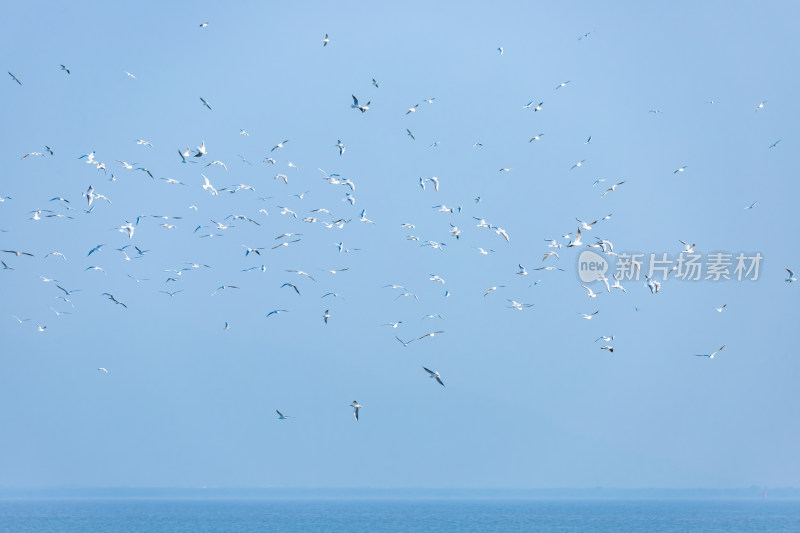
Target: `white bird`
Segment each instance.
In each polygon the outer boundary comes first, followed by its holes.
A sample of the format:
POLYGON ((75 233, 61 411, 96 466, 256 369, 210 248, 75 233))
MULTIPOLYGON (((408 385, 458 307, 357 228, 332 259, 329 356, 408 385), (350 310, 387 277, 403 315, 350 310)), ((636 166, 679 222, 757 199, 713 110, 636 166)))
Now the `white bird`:
POLYGON ((758 201, 754 202, 749 205, 744 207, 744 209, 753 209, 757 202, 758 201))
POLYGON ((485 297, 492 292, 498 289, 498 288, 502 288, 506 286, 502 285, 499 285, 501 286, 493 286, 488 289, 483 295, 485 297))
POLYGON ((567 245, 567 247, 571 247, 578 246, 583 244, 580 239, 581 239, 582 234, 581 233, 581 228, 578 228, 576 234, 576 238, 567 245))
POLYGON ((794 274, 793 271, 787 268, 786 269, 787 273, 788 271, 789 277, 784 281, 792 283, 793 282, 797 281, 797 279, 794 274))
POLYGON ((288 418, 292 418, 290 416, 286 416, 282 414, 279 410, 276 410, 277 415, 278 413, 279 419, 280 420, 287 420, 288 418))
POLYGON ((502 46, 497 48, 497 52, 498 50, 500 54, 502 57, 504 50, 502 46))
POLYGON ((193 157, 202 157, 202 156, 207 154, 207 150, 205 146, 204 141, 201 141, 201 145, 198 147, 196 152, 193 157))
POLYGON ((587 296, 591 298, 596 298, 598 295, 598 293, 596 293, 590 288, 585 285, 581 285, 582 287, 588 291, 588 292, 587 296))
POLYGON ((104 373, 104 374, 108 374, 108 370, 107 369, 103 367, 98 367, 97 370, 104 373))
POLYGON ((601 196, 602 199, 607 193, 614 191, 616 188, 617 187, 625 183, 625 181, 621 181, 613 185, 609 188, 605 190, 605 191, 601 196))
POLYGON ((201 174, 205 182, 202 186, 203 190, 208 190, 210 191, 212 196, 217 196, 218 192, 216 188, 211 184, 209 180, 205 175, 201 174))
POLYGON ((362 112, 362 114, 364 113, 369 109, 370 101, 363 105, 359 104, 358 99, 353 95, 351 95, 353 100, 353 105, 352 103, 351 108, 355 108, 362 112))
POLYGON ((568 80, 566 81, 561 83, 553 90, 557 90, 561 88, 566 86, 572 80, 568 80))
POLYGON ((21 81, 13 74, 10 72, 7 73, 11 76, 11 77, 13 81, 15 81, 20 85, 22 85, 21 81))
POLYGON ((529 143, 535 141, 539 141, 544 134, 542 133, 539 134, 533 137, 529 140, 529 143))
POLYGON ((338 148, 340 157, 345 151, 345 147, 342 142, 341 140, 337 140, 337 142, 336 147, 338 148))
POLYGON ((609 345, 606 345, 601 347, 601 350, 607 350, 611 353, 615 352, 613 347, 609 345))
POLYGON ((431 379, 435 379, 438 383, 444 387, 444 384, 440 378, 440 374, 436 371, 433 371, 423 366, 424 371, 426 371, 431 379))
POLYGON ((581 167, 582 165, 586 160, 581 160, 572 166, 571 169, 574 169, 578 167, 581 167))
POLYGON ((766 102, 767 101, 761 101, 757 106, 756 105, 755 112, 757 112, 762 109, 763 109, 766 102))
POLYGON ((692 244, 690 245, 687 243, 681 240, 679 240, 680 243, 684 245, 685 249, 681 252, 680 251, 681 254, 686 253, 693 253, 696 246, 696 244, 692 244))
POLYGON ((217 160, 216 160, 207 164, 206 167, 213 165, 218 165, 223 167, 226 171, 228 170, 226 164, 225 166, 224 162, 217 160))
POLYGON ((676 174, 680 172, 684 172, 687 167, 687 165, 685 165, 677 169, 672 173, 675 174, 676 174))
POLYGON ((208 102, 202 97, 200 97, 200 99, 203 105, 210 110, 212 110, 212 109, 208 102))
POLYGON ((411 137, 413 141, 414 139, 415 141, 415 137, 413 133, 408 129, 407 130, 407 135, 411 137))
POLYGON ((720 313, 726 308, 727 304, 725 304, 720 307, 715 307, 714 309, 718 312, 720 313))
POLYGON ((599 313, 599 310, 598 310, 593 313, 590 314, 578 313, 581 314, 583 319, 591 320, 593 317, 599 313))
POLYGON ((706 357, 713 359, 715 355, 724 349, 726 345, 722 345, 719 349, 715 351, 710 354, 695 354, 695 356, 706 357))
POLYGON ((358 402, 354 400, 351 405, 353 407, 354 411, 354 417, 358 422, 359 418, 359 409, 363 407, 363 406, 358 404, 358 402))
POLYGON ((615 337, 613 336, 600 336, 602 337, 598 337, 594 342, 596 342, 600 340, 603 340, 603 342, 608 342, 613 341, 615 337))
POLYGON ((125 71, 125 74, 129 77, 133 79, 136 79, 136 76, 135 76, 129 72, 125 71))
POLYGON ((324 39, 322 40, 323 44, 323 47, 327 46, 327 45, 330 41, 328 34, 326 32, 324 39))
POLYGON ((152 148, 153 146, 151 143, 145 140, 141 139, 140 139, 136 141, 136 144, 146 146, 148 146, 152 148))

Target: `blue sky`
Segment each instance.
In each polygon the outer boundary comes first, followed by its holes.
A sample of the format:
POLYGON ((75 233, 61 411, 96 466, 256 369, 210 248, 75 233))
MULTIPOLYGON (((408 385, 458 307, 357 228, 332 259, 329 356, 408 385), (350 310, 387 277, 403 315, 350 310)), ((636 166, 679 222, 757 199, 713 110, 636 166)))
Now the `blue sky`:
POLYGON ((797 284, 785 283, 786 268, 800 269, 795 246, 786 246, 799 187, 792 178, 793 129, 797 6, 790 3, 637 4, 465 2, 459 10, 420 2, 379 6, 356 3, 154 3, 120 5, 89 3, 9 6, 0 34, 7 69, 21 80, 0 82, 5 127, 0 212, 0 249, 29 251, 36 257, 0 257, 12 270, 0 270, 0 406, 2 487, 696 487, 785 486, 798 485, 796 359, 788 337, 796 322, 797 284), (542 263, 547 239, 555 239, 611 212, 582 239, 608 238, 618 251, 679 254, 684 239, 701 252, 762 253, 758 282, 666 281, 655 296, 639 281, 589 300, 578 277, 576 247, 542 263), (345 201, 346 186, 327 184, 318 168, 353 180, 355 206, 345 201), (176 152, 204 142, 209 152, 199 163, 182 164, 176 152), (244 214, 261 225, 237 220, 217 238, 199 238, 233 214, 244 214), (246 184, 256 188, 213 196, 201 188, 203 172, 217 188, 246 184), (84 213, 88 185, 111 199, 84 213), (305 217, 352 220, 341 229, 300 221, 305 217), (301 241, 272 251, 276 235, 302 232, 301 241), (471 218, 482 218, 509 231, 509 243, 471 218), (92 151, 108 167, 105 173, 77 158, 92 151), (118 159, 150 169, 156 179, 122 168, 118 159), (30 220, 37 208, 75 217, 30 220), (440 191, 419 188, 419 177, 439 177, 440 191), (600 350, 599 335, 614 335, 614 354, 600 350), (143 214, 132 239, 116 231, 143 214), (385 284, 401 284, 420 298, 402 298, 385 284), (364 114, 351 108, 351 94, 372 104, 364 114), (446 389, 427 378, 422 366, 440 371, 446 389), (440 330, 446 333, 403 346, 397 342, 440 330), (208 264, 164 282, 187 263, 208 264), (364 407, 357 423, 348 406, 355 398, 364 407), (76 293, 65 303, 58 288, 41 275, 76 293), (508 308, 508 299, 535 305, 521 311, 508 308), (153 215, 179 217, 168 230, 153 215), (442 251, 420 246, 426 239, 447 244, 442 251), (20 159, 48 145, 55 154, 20 159), (727 346, 714 360, 693 356, 727 346), (450 215, 431 208, 442 204, 463 209, 450 215), (531 100, 544 103, 540 112, 521 108, 531 100), (279 205, 297 211, 299 219, 280 214, 279 205), (550 263, 565 272, 531 270, 550 263), (242 245, 266 249, 248 257, 242 245), (284 270, 308 271, 315 282, 284 270), (295 418, 278 422, 275 408, 295 418), (626 182, 601 200, 604 188, 626 182), (137 259, 132 245, 151 252, 137 259), (222 284, 239 286, 210 296, 222 284), (600 310, 590 322, 578 316, 600 310), (362 208, 373 224, 359 222, 362 208))

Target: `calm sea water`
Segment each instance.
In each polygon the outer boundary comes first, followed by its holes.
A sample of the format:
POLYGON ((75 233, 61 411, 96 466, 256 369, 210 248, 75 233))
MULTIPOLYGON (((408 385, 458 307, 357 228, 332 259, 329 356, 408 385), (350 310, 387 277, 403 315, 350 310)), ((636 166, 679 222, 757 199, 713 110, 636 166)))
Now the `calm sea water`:
POLYGON ((68 533, 77 532, 115 533, 120 532, 174 533, 189 532, 363 532, 368 533, 391 532, 585 532, 644 533, 667 532, 771 532, 800 532, 800 502, 787 500, 406 500, 104 500, 34 500, 0 501, 0 531, 17 533, 38 532, 68 533))

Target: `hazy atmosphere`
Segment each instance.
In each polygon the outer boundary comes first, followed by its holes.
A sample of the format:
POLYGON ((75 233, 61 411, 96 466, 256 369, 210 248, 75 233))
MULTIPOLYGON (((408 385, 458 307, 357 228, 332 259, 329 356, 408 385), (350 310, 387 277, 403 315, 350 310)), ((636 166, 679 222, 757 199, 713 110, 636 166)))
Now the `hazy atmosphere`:
POLYGON ((9 3, 1 20, 4 171, 0 183, 0 489, 120 487, 685 488, 796 487, 800 485, 798 355, 790 336, 797 330, 800 253, 786 242, 796 211, 797 97, 800 4, 585 2, 432 2, 269 2, 9 3))

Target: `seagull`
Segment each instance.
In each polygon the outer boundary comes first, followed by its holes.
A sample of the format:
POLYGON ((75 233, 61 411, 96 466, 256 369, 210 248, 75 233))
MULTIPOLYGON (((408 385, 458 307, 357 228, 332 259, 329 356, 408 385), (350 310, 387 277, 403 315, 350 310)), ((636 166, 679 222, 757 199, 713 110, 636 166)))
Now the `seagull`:
POLYGON ((330 41, 328 34, 327 33, 322 41, 323 43, 323 47, 327 46, 327 45, 330 41))
POLYGON ((341 140, 337 140, 337 142, 336 147, 338 148, 340 157, 345 151, 345 147, 342 142, 341 140))
POLYGON ((613 341, 615 337, 613 336, 600 336, 602 337, 598 337, 594 342, 596 342, 600 340, 603 340, 603 342, 608 342, 613 341))
POLYGON ((275 150, 280 148, 284 148, 285 143, 287 143, 290 141, 288 140, 283 140, 285 141, 280 142, 271 149, 271 152, 275 150))
POLYGON ((39 332, 43 332, 47 327, 46 325, 38 325, 37 323, 37 328, 39 332))
POLYGON ((160 292, 169 295, 170 297, 174 297, 174 295, 178 293, 183 292, 183 290, 179 290, 171 292, 162 290, 158 292, 160 292))
POLYGON ((786 269, 787 273, 788 271, 789 277, 784 281, 792 283, 793 282, 797 281, 797 279, 794 274, 793 271, 787 268, 786 269))
POLYGON ((490 293, 490 292, 495 291, 500 288, 503 287, 505 287, 505 285, 497 285, 493 287, 489 287, 483 294, 484 297, 490 293))
POLYGON ((205 182, 205 184, 201 186, 204 190, 208 190, 210 191, 212 196, 214 196, 218 195, 218 192, 210 182, 208 178, 205 175, 201 174, 205 182))
POLYGON ((542 110, 542 108, 543 102, 538 103, 534 109, 534 112, 538 112, 538 111, 542 110))
POLYGON ((103 246, 105 246, 105 244, 99 244, 93 248, 88 252, 87 257, 91 255, 93 253, 97 251, 100 251, 103 246))
POLYGON ((331 316, 329 313, 329 310, 326 309, 323 315, 323 318, 326 325, 328 322, 328 318, 332 317, 331 316))
POLYGON ((22 255, 33 257, 34 257, 33 254, 26 252, 17 251, 13 250, 0 250, 2 252, 14 254, 17 258, 18 257, 22 255))
POLYGON ((281 309, 277 309, 270 312, 265 316, 268 317, 274 314, 278 314, 284 312, 289 312, 286 310, 281 309))
POLYGON ((430 379, 435 379, 438 383, 444 387, 444 384, 440 378, 440 374, 436 371, 433 371, 423 366, 423 368, 429 375, 430 379))
POLYGON ((399 337, 395 336, 395 340, 396 339, 405 347, 406 347, 412 342, 417 339, 413 339, 407 342, 402 341, 399 337))
POLYGON ((695 356, 706 357, 713 359, 715 355, 724 349, 726 345, 722 345, 719 349, 715 351, 710 354, 695 354, 695 356))
POLYGON ((278 413, 279 419, 280 420, 285 420, 292 417, 284 415, 278 410, 276 410, 277 415, 278 413))
POLYGON ((15 81, 20 85, 22 85, 21 81, 13 74, 10 72, 7 73, 11 76, 11 77, 13 81, 15 81))
POLYGON ((103 367, 98 367, 97 370, 104 373, 104 374, 108 374, 108 370, 107 369, 103 367))
POLYGON ((585 160, 581 160, 572 166, 571 169, 574 169, 578 167, 581 167, 585 160))
POLYGON ((725 304, 720 307, 715 307, 714 309, 718 312, 720 313, 726 308, 727 304, 725 304))
POLYGON ((591 320, 592 318, 593 317, 599 313, 599 310, 598 310, 593 313, 590 314, 578 313, 581 314, 583 319, 591 320))
POLYGON ((217 160, 216 160, 207 164, 206 167, 213 165, 215 165, 222 166, 226 171, 228 170, 226 164, 225 166, 224 162, 217 160))
POLYGON ((372 85, 373 85, 377 88, 379 88, 379 84, 374 77, 373 79, 372 77, 372 85))
POLYGON ((214 295, 218 292, 229 288, 238 289, 240 288, 237 286, 227 285, 223 285, 214 290, 211 294, 212 297, 214 295))
POLYGON ((135 78, 137 77, 129 72, 125 71, 125 74, 129 77, 133 79, 137 79, 135 78))
POLYGON ((208 102, 202 97, 200 97, 200 99, 203 105, 210 110, 212 110, 212 109, 208 102))
POLYGON ((382 324, 380 325, 384 326, 389 326, 395 329, 401 324, 404 323, 401 321, 395 321, 397 322, 393 322, 382 324))
POLYGON ((406 130, 408 135, 409 136, 413 139, 411 140, 415 140, 415 137, 413 133, 408 129, 406 130))
POLYGON ((685 249, 681 252, 680 251, 681 254, 685 253, 689 253, 690 254, 694 252, 694 248, 696 247, 696 244, 692 244, 690 245, 687 243, 681 240, 679 240, 680 243, 684 245, 685 249))
POLYGON ((745 206, 744 209, 752 209, 756 205, 757 201, 752 203, 748 206, 745 206))
POLYGON ((581 239, 582 234, 581 233, 581 228, 578 228, 576 234, 576 238, 567 245, 567 247, 573 247, 578 246, 583 244, 580 239, 581 239))
POLYGON ((572 80, 568 80, 566 81, 561 83, 553 90, 557 90, 561 88, 566 86, 572 80))
POLYGON ((351 95, 353 100, 353 105, 352 103, 351 108, 355 108, 359 110, 363 113, 364 113, 369 109, 370 101, 363 105, 360 105, 357 98, 353 95, 351 95))
POLYGON ((32 152, 23 156, 21 159, 25 160, 24 159, 31 156, 41 156, 44 154, 37 152, 32 152))
POLYGON ((202 156, 207 154, 207 150, 205 146, 204 141, 201 141, 201 146, 197 147, 197 151, 194 155, 194 157, 202 157, 202 156))
POLYGON ((767 101, 762 101, 756 106, 755 111, 756 112, 757 112, 762 109, 763 109, 766 102, 767 101))
POLYGON ((587 145, 591 143, 592 136, 590 135, 586 141, 583 143, 587 145))
POLYGON ((551 256, 555 256, 556 259, 559 259, 559 257, 558 253, 554 251, 550 251, 550 252, 545 253, 542 260, 544 262, 547 258, 551 256))
POLYGON ((591 298, 596 298, 598 294, 599 293, 596 293, 590 288, 585 285, 581 285, 582 287, 588 291, 588 292, 587 296, 591 298))
POLYGON ((363 407, 363 406, 358 404, 358 402, 354 400, 351 405, 354 409, 354 416, 356 420, 357 421, 358 421, 359 413, 359 409, 363 407))
POLYGON ((606 190, 601 196, 602 199, 607 193, 614 191, 616 188, 617 187, 625 183, 625 181, 622 181, 615 184, 606 190))
POLYGON ((581 39, 587 38, 593 33, 591 32, 587 32, 578 38, 578 41, 583 40, 581 39))
POLYGON ((519 272, 515 273, 518 275, 528 275, 527 271, 526 271, 525 267, 520 264, 518 264, 519 270, 520 268, 519 272))
POLYGON ((413 340, 419 340, 429 337, 433 338, 436 334, 441 334, 445 332, 443 331, 437 331, 429 333, 428 333, 421 336, 413 340))
POLYGON ((420 104, 416 104, 412 107, 407 110, 406 115, 411 114, 409 113, 415 112, 419 105, 420 104))
POLYGON ((646 275, 645 276, 647 283, 646 282, 647 287, 651 290, 651 294, 654 294, 660 291, 661 283, 656 280, 651 278, 646 275))
POLYGON ((118 305, 122 305, 123 307, 127 308, 127 305, 117 300, 112 294, 108 293, 102 293, 103 295, 108 296, 108 299, 118 305))
POLYGON ((150 142, 142 139, 140 139, 136 141, 136 144, 139 145, 148 146, 152 148, 153 146, 150 142))
POLYGON ((606 345, 601 347, 601 350, 607 350, 611 353, 613 353, 614 349, 613 347, 609 345, 606 345))
POLYGON ((509 308, 513 308, 520 311, 524 308, 534 307, 532 306, 535 304, 532 304, 517 302, 514 300, 506 300, 510 302, 509 308))
POLYGON ((768 148, 769 149, 776 147, 781 141, 783 139, 778 139, 778 140, 771 144, 768 148))
POLYGON ((673 174, 677 174, 679 172, 684 172, 687 167, 686 165, 683 166, 677 169, 673 172, 673 174))
POLYGON ((208 22, 204 22, 200 24, 199 25, 200 28, 204 28, 208 27, 208 22))
POLYGON ((544 134, 542 133, 539 134, 533 137, 529 140, 529 143, 535 141, 539 141, 544 134))
POLYGON ((502 46, 497 48, 497 52, 498 50, 500 54, 502 57, 504 50, 502 46))

